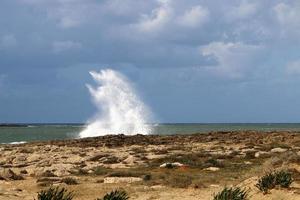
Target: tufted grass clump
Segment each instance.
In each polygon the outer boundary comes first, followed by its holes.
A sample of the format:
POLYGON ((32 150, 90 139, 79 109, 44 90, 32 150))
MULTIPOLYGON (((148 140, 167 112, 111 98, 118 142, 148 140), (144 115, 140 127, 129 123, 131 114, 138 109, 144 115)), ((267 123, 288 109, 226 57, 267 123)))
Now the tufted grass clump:
POLYGON ((101 199, 98 198, 97 200, 128 200, 129 198, 128 194, 125 191, 121 190, 117 190, 113 191, 109 193, 108 193, 101 199))
POLYGON ((224 189, 215 195, 213 200, 247 200, 248 198, 248 191, 239 187, 230 187, 232 188, 225 187, 224 189))
POLYGON ((269 190, 273 189, 276 185, 275 178, 275 174, 271 172, 270 172, 266 174, 259 179, 257 184, 255 186, 261 191, 265 194, 268 193, 269 190))
POLYGON ((48 190, 43 190, 38 193, 38 197, 37 200, 72 200, 74 196, 73 192, 66 191, 68 190, 64 188, 55 187, 55 188, 50 187, 52 188, 46 189, 48 190))
POLYGON ((292 174, 291 173, 287 171, 282 170, 278 172, 275 172, 275 179, 276 185, 278 185, 283 188, 289 188, 289 187, 293 181, 292 176, 292 174))
POLYGON ((259 179, 257 184, 255 186, 261 191, 266 194, 270 190, 276 187, 277 186, 284 188, 289 188, 289 187, 293 181, 292 176, 293 175, 289 172, 284 170, 279 170, 281 171, 270 172, 266 174, 259 179))

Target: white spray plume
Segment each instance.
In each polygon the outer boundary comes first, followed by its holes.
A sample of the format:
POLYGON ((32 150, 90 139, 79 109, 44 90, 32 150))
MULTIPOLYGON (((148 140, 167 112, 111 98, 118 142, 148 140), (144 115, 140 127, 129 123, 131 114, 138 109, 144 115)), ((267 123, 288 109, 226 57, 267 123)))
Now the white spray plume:
POLYGON ((151 115, 146 105, 139 98, 127 78, 120 73, 111 69, 106 69, 99 72, 89 72, 93 78, 99 85, 95 88, 89 85, 87 85, 96 106, 97 106, 98 112, 94 120, 89 123, 85 130, 80 133, 80 137, 90 137, 106 135, 119 134, 133 135, 134 134, 150 134, 151 130, 147 123, 151 115))

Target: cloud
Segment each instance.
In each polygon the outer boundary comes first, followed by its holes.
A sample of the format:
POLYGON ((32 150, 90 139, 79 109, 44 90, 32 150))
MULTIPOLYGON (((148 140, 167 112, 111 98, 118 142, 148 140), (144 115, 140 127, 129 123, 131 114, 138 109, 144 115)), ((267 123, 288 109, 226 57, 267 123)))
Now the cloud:
POLYGON ((28 5, 33 6, 44 12, 49 20, 54 21, 60 28, 67 29, 80 27, 82 25, 89 22, 95 18, 97 18, 98 13, 101 13, 101 9, 100 4, 93 0, 22 0, 22 2, 28 5))
POLYGON ((255 45, 250 45, 238 42, 236 43, 213 42, 209 44, 200 48, 202 56, 207 56, 211 58, 216 60, 217 64, 209 67, 208 66, 207 70, 219 76, 231 78, 243 78, 246 72, 249 72, 249 70, 254 70, 256 58, 261 52, 262 47, 255 45))
POLYGON ((7 48, 11 48, 17 46, 17 41, 14 35, 13 34, 10 34, 2 36, 1 40, 0 41, 0 49, 1 47, 6 49, 7 48))
POLYGON ((196 27, 203 24, 208 21, 209 17, 209 10, 205 8, 200 5, 198 5, 191 8, 191 9, 186 11, 183 15, 179 17, 178 21, 180 25, 188 27, 196 27))
POLYGON ((258 9, 258 5, 254 2, 252 1, 251 3, 247 1, 243 0, 244 1, 241 1, 239 5, 235 6, 234 6, 230 9, 228 13, 225 13, 226 16, 231 20, 239 20, 248 18, 252 16, 256 13, 258 9))
POLYGON ((289 62, 286 66, 286 72, 291 75, 300 75, 300 60, 296 60, 296 61, 289 62))
POLYGON ((52 46, 53 50, 54 53, 58 53, 66 51, 68 51, 81 48, 82 47, 80 43, 79 42, 69 41, 57 41, 55 42, 54 42, 52 46))
POLYGON ((274 6, 273 9, 275 11, 276 17, 278 21, 282 28, 280 29, 282 34, 286 35, 295 34, 299 37, 300 29, 300 3, 298 2, 293 3, 295 4, 290 5, 286 3, 280 3, 274 6))
POLYGON ((151 14, 147 15, 148 14, 143 14, 140 21, 137 25, 138 29, 144 32, 155 32, 161 30, 171 18, 172 16, 172 9, 169 4, 170 4, 170 1, 168 0, 160 0, 158 1, 159 5, 160 6, 151 11, 151 14))

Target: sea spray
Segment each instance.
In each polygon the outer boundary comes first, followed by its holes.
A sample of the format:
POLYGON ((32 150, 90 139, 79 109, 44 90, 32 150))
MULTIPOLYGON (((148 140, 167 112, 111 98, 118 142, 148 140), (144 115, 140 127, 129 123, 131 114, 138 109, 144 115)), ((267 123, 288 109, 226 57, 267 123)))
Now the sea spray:
POLYGON ((90 74, 98 85, 96 88, 89 85, 87 86, 98 111, 94 119, 90 121, 87 127, 80 133, 80 137, 91 137, 112 134, 124 134, 128 135, 139 134, 150 134, 151 130, 149 126, 145 122, 149 122, 150 114, 149 110, 145 104, 140 99, 127 78, 120 73, 111 69, 100 70, 100 73, 92 71, 90 74))

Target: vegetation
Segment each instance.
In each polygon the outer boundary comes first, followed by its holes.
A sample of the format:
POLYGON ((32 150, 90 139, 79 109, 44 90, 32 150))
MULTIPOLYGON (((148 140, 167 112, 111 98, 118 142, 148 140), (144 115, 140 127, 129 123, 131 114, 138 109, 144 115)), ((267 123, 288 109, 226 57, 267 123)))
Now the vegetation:
POLYGON ((224 189, 215 195, 213 200, 247 200, 248 198, 248 191, 246 189, 242 189, 239 187, 230 187, 232 188, 225 187, 224 189))
POLYGON ((283 188, 288 188, 291 184, 293 182, 292 175, 291 173, 283 170, 275 172, 270 172, 261 177, 256 185, 257 188, 261 191, 265 193, 274 188, 276 187, 274 186, 279 186, 283 188))
POLYGON ((129 198, 129 197, 125 191, 121 190, 117 190, 113 191, 109 193, 108 193, 101 199, 98 198, 97 200, 128 200, 129 198))
POLYGON ((65 177, 67 178, 63 178, 61 181, 61 182, 66 184, 69 185, 77 185, 78 183, 76 179, 71 177, 65 177))
POLYGON ((266 193, 270 190, 274 188, 276 184, 275 183, 275 177, 274 173, 270 172, 266 174, 259 179, 257 184, 255 185, 258 189, 264 193, 266 193))
POLYGON ((46 190, 42 190, 42 191, 38 193, 38 197, 37 200, 72 200, 74 196, 73 192, 69 192, 64 188, 58 188, 60 187, 52 188, 52 187, 46 190))
POLYGON ((293 181, 292 176, 293 175, 289 172, 281 170, 281 171, 275 173, 275 184, 278 185, 283 188, 289 188, 289 187, 293 181))

